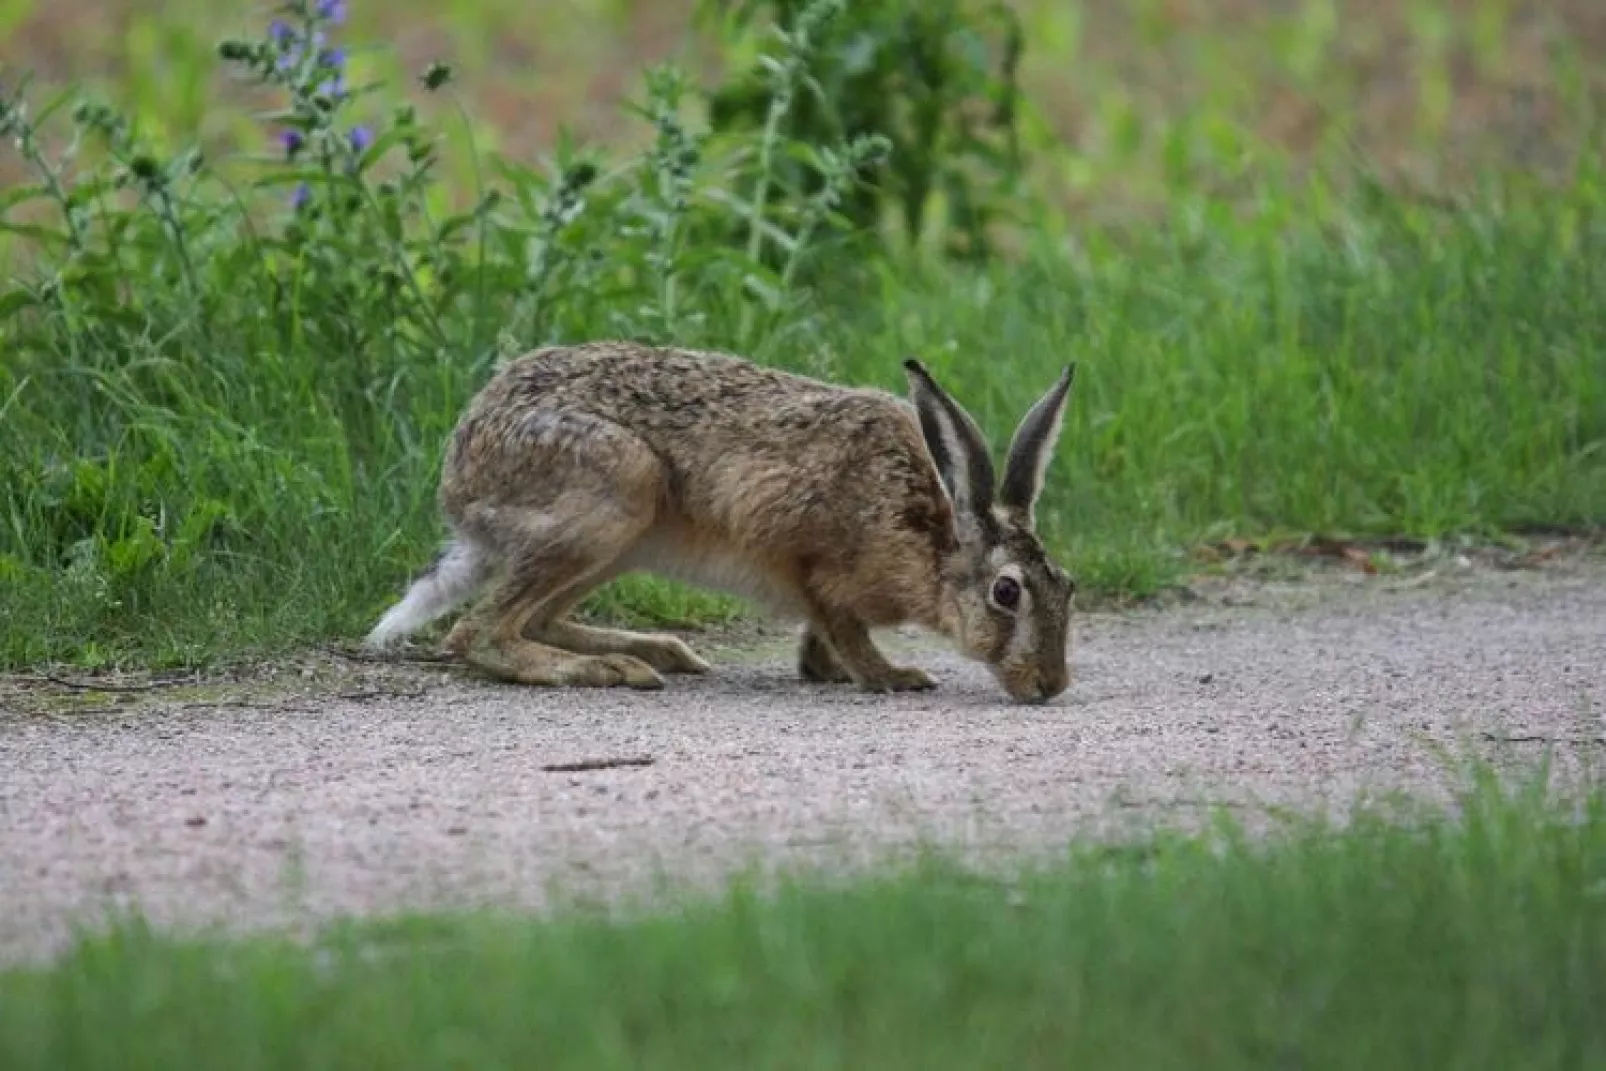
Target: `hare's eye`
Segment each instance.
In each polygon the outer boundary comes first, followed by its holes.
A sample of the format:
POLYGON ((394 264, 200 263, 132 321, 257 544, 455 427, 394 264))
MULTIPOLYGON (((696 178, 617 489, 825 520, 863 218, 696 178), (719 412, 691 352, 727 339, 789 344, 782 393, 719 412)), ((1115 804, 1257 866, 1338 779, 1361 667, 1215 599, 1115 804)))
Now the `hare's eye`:
POLYGON ((995 579, 992 589, 992 597, 995 603, 1004 609, 1011 610, 1017 608, 1021 594, 1020 583, 1012 577, 1005 575, 995 579))

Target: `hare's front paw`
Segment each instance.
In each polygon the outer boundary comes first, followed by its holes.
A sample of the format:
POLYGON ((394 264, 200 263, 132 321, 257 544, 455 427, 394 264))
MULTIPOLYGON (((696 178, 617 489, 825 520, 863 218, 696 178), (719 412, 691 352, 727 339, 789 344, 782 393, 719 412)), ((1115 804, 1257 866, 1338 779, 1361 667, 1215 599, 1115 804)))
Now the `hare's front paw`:
POLYGON ((799 647, 798 664, 799 674, 804 680, 815 683, 843 684, 852 682, 852 677, 823 640, 811 630, 805 632, 799 647))
POLYGON ((866 681, 862 687, 866 690, 880 692, 889 691, 896 692, 932 690, 936 688, 936 681, 921 669, 913 667, 889 667, 886 672, 866 681))

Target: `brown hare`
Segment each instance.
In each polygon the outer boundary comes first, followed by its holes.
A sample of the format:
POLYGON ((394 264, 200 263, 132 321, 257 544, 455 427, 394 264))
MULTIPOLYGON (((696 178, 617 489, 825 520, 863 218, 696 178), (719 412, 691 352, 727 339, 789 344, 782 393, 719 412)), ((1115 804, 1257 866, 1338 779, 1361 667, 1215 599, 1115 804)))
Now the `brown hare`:
POLYGON ((913 623, 948 637, 962 655, 983 663, 1016 701, 1042 702, 1065 691, 1073 580, 1047 556, 1034 531, 1034 506, 1059 434, 1075 367, 1070 365, 1017 427, 999 482, 977 425, 915 359, 904 362, 912 404, 880 390, 841 387, 757 365, 730 355, 613 341, 538 349, 504 365, 472 401, 455 429, 444 460, 440 499, 453 536, 432 565, 366 637, 367 646, 382 649, 485 590, 482 599, 449 631, 442 648, 496 677, 536 685, 663 687, 659 671, 702 673, 711 667, 676 637, 591 627, 566 616, 590 590, 637 569, 742 595, 805 622, 798 657, 799 673, 810 681, 850 682, 870 692, 934 687, 922 669, 891 665, 871 639, 870 629, 913 623))

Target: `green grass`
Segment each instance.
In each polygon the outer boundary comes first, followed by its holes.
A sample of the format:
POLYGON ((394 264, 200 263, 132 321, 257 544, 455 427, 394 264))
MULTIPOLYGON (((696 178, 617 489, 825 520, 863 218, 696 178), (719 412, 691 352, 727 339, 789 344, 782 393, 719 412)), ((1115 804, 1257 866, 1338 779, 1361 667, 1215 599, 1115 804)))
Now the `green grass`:
MULTIPOLYGON (((1187 135, 1162 207, 1142 228, 1064 218, 1030 198, 1013 259, 966 266, 874 247, 795 213, 775 218, 798 241, 796 262, 728 240, 747 182, 780 180, 756 162, 751 141, 712 139, 689 172, 673 156, 691 117, 632 157, 559 155, 533 167, 483 154, 452 157, 454 185, 431 184, 397 144, 352 181, 340 169, 234 157, 191 170, 176 141, 56 115, 95 149, 63 174, 81 232, 76 250, 48 188, 11 210, 53 231, 24 231, 10 253, 43 254, 0 299, 0 666, 64 659, 86 664, 195 662, 361 633, 430 555, 440 534, 433 493, 444 436, 497 357, 545 341, 622 335, 736 349, 780 366, 901 391, 900 358, 920 353, 1001 444, 1025 408, 1069 359, 1081 366, 1040 524, 1090 594, 1149 594, 1177 577, 1193 542, 1277 531, 1483 537, 1532 526, 1586 526, 1606 519, 1606 231, 1600 223, 1606 176, 1586 152, 1562 188, 1491 174, 1487 192, 1453 209, 1320 170, 1296 180, 1272 164, 1246 171, 1246 143, 1187 135), (589 157, 603 168, 578 219, 553 222, 564 184, 589 157), (321 221, 289 213, 283 198, 297 179, 325 191, 321 221), (1196 177, 1213 169, 1240 175, 1246 194, 1228 200, 1196 177)), ((663 583, 631 577, 591 601, 591 612, 665 623, 732 614, 737 603, 663 583)), ((363 104, 370 122, 402 99, 392 91, 363 104)), ((338 139, 351 119, 339 112, 325 127, 338 139)), ((378 129, 428 142, 385 119, 378 129)))
MULTIPOLYGON (((1090 592, 1151 592, 1182 567, 1179 551, 1194 541, 1284 529, 1443 536, 1542 524, 1583 525, 1606 519, 1605 241, 1591 229, 1571 256, 1558 255, 1572 207, 1562 202, 1532 218, 1360 219, 1347 251, 1296 222, 1095 243, 1077 264, 1042 255, 1020 267, 919 274, 888 267, 863 299, 843 303, 811 333, 761 343, 761 359, 846 381, 898 388, 898 360, 906 351, 924 355, 999 442, 1064 360, 1079 361, 1079 380, 1043 507, 1042 527, 1090 592)), ((484 375, 473 336, 488 329, 466 317, 445 324, 450 357, 374 354, 368 367, 340 356, 330 339, 297 337, 258 314, 256 281, 218 295, 216 341, 182 340, 159 353, 42 353, 5 387, 14 394, 0 436, 9 476, 0 495, 0 569, 8 572, 0 618, 0 660, 187 658, 359 632, 428 557, 439 531, 433 497, 439 454, 455 414, 484 375)), ((668 585, 634 583, 601 607, 666 620, 717 612, 729 606, 668 585)))
POLYGON ((1057 860, 1007 873, 970 871, 939 859, 836 883, 801 876, 766 894, 740 882, 720 898, 613 916, 571 908, 538 918, 481 915, 420 917, 334 926, 309 946, 275 938, 190 940, 155 935, 137 923, 88 938, 52 966, 0 973, 0 1064, 13 1071, 112 1068, 770 1068, 774 1067, 1009 1068, 1585 1068, 1606 1062, 1606 814, 1597 795, 1576 817, 1528 792, 1485 787, 1469 795, 1458 818, 1399 819, 1368 811, 1341 830, 1301 824, 1264 842, 1245 839, 1224 824, 1213 838, 1163 836, 1121 847, 1077 846, 1057 860))

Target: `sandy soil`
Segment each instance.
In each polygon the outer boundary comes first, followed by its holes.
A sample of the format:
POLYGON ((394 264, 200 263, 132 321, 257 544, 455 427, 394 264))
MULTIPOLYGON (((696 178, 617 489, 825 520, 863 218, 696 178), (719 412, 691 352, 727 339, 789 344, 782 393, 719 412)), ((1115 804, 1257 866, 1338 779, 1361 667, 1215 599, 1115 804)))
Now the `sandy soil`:
POLYGON ((975 854, 1051 845, 1074 833, 1116 834, 1138 823, 1197 821, 1207 803, 1226 803, 1253 825, 1284 807, 1341 813, 1359 797, 1399 791, 1442 801, 1464 749, 1522 767, 1554 746, 1557 776, 1580 773, 1606 753, 1606 560, 1578 554, 1520 572, 1452 566, 1403 578, 1334 571, 1296 583, 1239 580, 1209 585, 1178 607, 1080 617, 1073 690, 1046 708, 1009 705, 982 670, 910 637, 887 639, 940 678, 937 693, 878 698, 795 680, 788 641, 781 633, 738 649, 700 643, 718 666, 708 679, 673 678, 665 692, 554 692, 485 684, 441 666, 375 666, 328 657, 223 683, 137 685, 113 694, 13 678, 0 689, 0 957, 45 955, 106 908, 138 906, 160 925, 296 925, 338 914, 464 903, 549 904, 552 883, 579 896, 645 890, 654 876, 698 884, 742 866, 850 865, 926 839, 975 854), (548 767, 623 758, 640 764, 584 771, 548 767))

